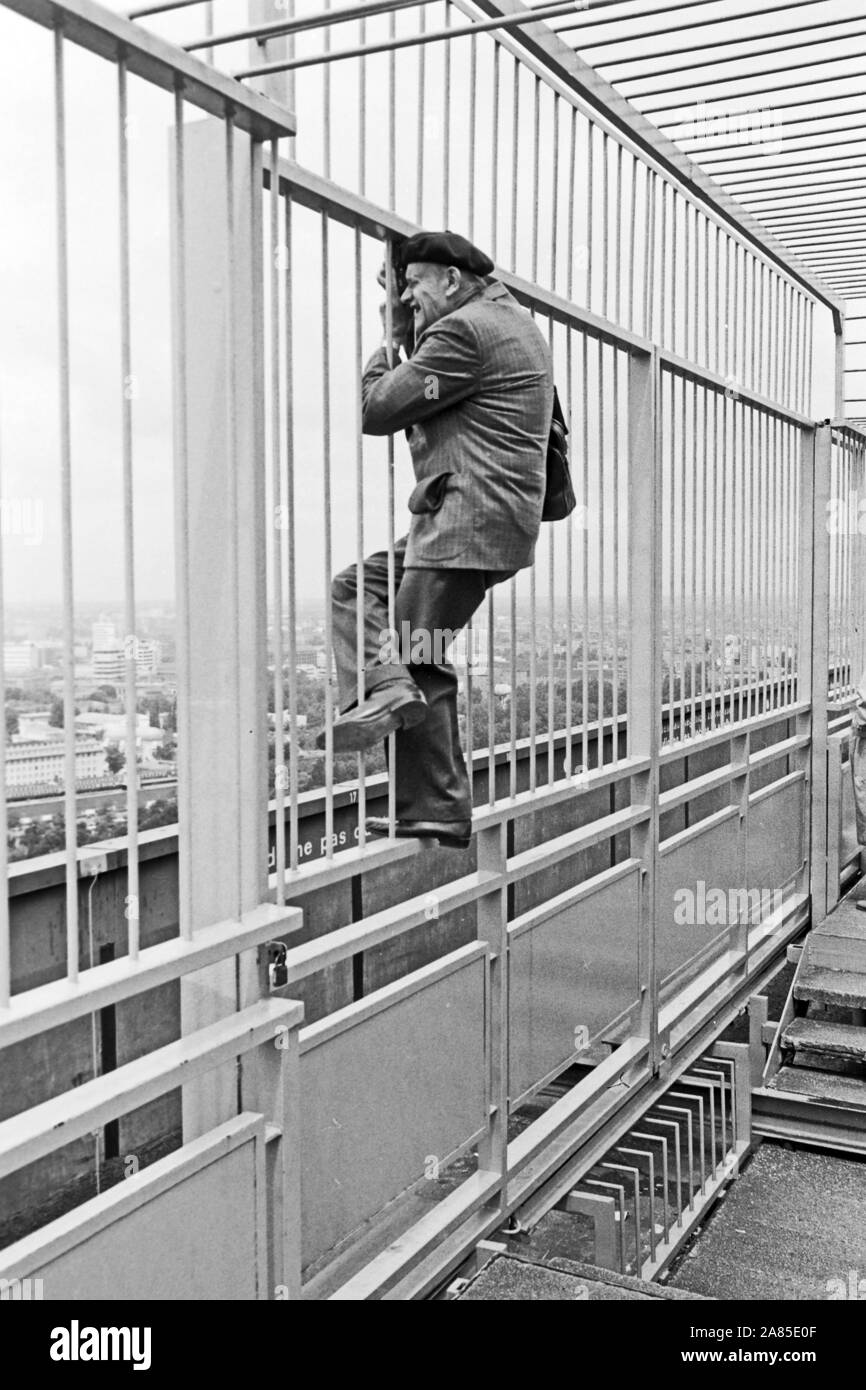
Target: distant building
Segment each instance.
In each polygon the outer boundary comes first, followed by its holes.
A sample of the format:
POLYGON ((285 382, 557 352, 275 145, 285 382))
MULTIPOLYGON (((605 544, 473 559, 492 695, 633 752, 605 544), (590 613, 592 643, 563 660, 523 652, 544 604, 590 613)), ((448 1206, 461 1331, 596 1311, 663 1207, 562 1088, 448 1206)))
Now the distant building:
POLYGON ((26 674, 37 669, 41 663, 41 656, 38 645, 34 642, 25 641, 21 642, 4 642, 3 660, 4 670, 7 676, 26 674))
POLYGON ((305 647, 297 647, 295 653, 295 662, 296 666, 309 666, 316 667, 318 663, 318 658, 321 648, 305 647))
MULTIPOLYGON (((6 749, 6 779, 8 788, 41 785, 48 786, 64 784, 65 768, 65 747, 62 738, 48 742, 40 741, 12 744, 6 749)), ((105 775, 106 761, 104 746, 94 739, 79 739, 75 745, 75 780, 105 775)))
POLYGON ((111 649, 93 650, 92 663, 93 680, 97 685, 102 683, 114 685, 122 684, 125 676, 125 662, 122 648, 118 647, 111 649))
POLYGON ((161 646, 159 642, 140 638, 133 635, 122 640, 117 636, 115 624, 107 619, 103 618, 92 625, 92 669, 95 682, 117 685, 124 683, 128 656, 134 656, 136 671, 136 679, 149 679, 158 672, 161 659, 161 646))

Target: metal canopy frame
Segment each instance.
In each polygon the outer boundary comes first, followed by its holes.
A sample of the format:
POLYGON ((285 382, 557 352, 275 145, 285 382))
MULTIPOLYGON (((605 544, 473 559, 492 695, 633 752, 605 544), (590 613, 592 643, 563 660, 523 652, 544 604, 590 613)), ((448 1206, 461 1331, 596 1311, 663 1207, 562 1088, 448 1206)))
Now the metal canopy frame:
MULTIPOLYGON (((848 271, 857 271, 859 284, 866 282, 863 252, 845 236, 838 265, 828 265, 819 258, 825 214, 853 212, 849 192, 866 186, 866 112, 849 109, 852 81, 862 82, 864 47, 863 13, 842 15, 833 0, 799 0, 756 11, 750 0, 731 0, 707 16, 695 10, 667 26, 665 43, 653 46, 653 31, 627 7, 608 26, 602 39, 578 20, 555 26, 560 34, 642 113, 748 208, 749 212, 844 298, 853 296, 848 271), (760 111, 775 115, 773 150, 762 152, 757 142, 743 150, 736 119, 760 111), (726 138, 713 133, 712 123, 723 113, 730 119, 726 138), (809 166, 799 160, 785 165, 789 156, 822 151, 809 166), (786 205, 775 200, 784 194, 801 195, 788 217, 786 205), (843 166, 848 186, 831 178, 843 166), (694 131, 700 121, 709 123, 704 133, 694 131), (843 144, 845 166, 836 163, 843 144), (674 75, 670 84, 656 81, 674 75), (839 51, 823 51, 836 44, 839 51)), ((866 205, 860 205, 847 231, 866 231, 866 205)))

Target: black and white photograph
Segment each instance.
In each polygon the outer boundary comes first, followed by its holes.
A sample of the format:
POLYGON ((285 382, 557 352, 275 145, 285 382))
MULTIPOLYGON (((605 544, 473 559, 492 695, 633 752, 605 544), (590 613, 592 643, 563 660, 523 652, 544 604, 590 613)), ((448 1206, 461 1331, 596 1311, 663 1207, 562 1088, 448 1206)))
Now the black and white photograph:
POLYGON ((578 1338, 602 1338, 601 1368, 647 1374, 716 1363, 830 1371, 846 1345, 856 1366, 856 1321, 822 1305, 866 1299, 866 5, 858 0, 0 0, 0 616, 5 743, 0 765, 0 1320, 25 1369, 220 1373, 258 1328, 257 1371, 290 1367, 278 1312, 190 1344, 189 1302, 558 1301, 615 1305, 574 1319, 578 1338))

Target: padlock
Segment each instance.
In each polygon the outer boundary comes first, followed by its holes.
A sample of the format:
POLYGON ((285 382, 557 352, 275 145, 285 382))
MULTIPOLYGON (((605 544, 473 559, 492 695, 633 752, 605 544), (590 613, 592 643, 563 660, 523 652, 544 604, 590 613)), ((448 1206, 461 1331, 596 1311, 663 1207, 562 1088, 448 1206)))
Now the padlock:
POLYGON ((268 966, 270 989, 277 989, 287 984, 288 974, 286 959, 287 948, 283 944, 278 944, 273 948, 276 957, 270 962, 268 966))

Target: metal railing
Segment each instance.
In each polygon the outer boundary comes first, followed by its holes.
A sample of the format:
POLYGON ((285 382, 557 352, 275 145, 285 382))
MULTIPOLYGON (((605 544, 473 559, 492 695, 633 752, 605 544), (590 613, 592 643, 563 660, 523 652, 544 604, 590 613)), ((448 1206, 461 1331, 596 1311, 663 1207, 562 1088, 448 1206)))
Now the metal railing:
MULTIPOLYGON (((66 746, 74 740, 74 557, 63 72, 67 44, 86 45, 117 75, 121 391, 136 360, 129 310, 128 74, 170 90, 174 460, 178 677, 178 935, 154 945, 141 914, 135 777, 129 783, 125 926, 118 960, 80 967, 82 875, 109 871, 96 854, 76 849, 74 779, 67 776, 64 977, 19 993, 12 988, 8 917, 0 923, 0 1044, 12 1044, 180 981, 181 1052, 124 1067, 0 1124, 6 1174, 55 1147, 47 1137, 71 1104, 81 1133, 177 1083, 187 1047, 196 1055, 195 1078, 183 1086, 183 1150, 237 1118, 239 1068, 243 1109, 265 1116, 280 1141, 280 1179, 270 1198, 272 1270, 258 1285, 345 1297, 402 1296, 428 1286, 463 1249, 592 1160, 589 1136, 625 1134, 639 1098, 656 1096, 710 1044, 712 1028, 740 1008, 793 932, 827 899, 827 696, 847 697, 859 647, 844 635, 843 611, 863 614, 852 548, 829 536, 827 502, 860 486, 862 435, 809 419, 813 305, 841 306, 705 188, 678 178, 665 142, 648 154, 646 129, 600 103, 531 30, 527 41, 485 29, 439 44, 439 79, 412 27, 419 139, 401 144, 395 109, 405 50, 388 50, 384 107, 377 124, 372 54, 355 59, 356 126, 337 121, 351 83, 331 83, 326 62, 315 101, 296 74, 294 93, 304 111, 322 110, 318 150, 282 106, 131 23, 70 0, 3 0, 54 31, 66 746), (332 573, 378 535, 393 562, 398 492, 407 476, 402 441, 361 438, 359 376, 377 299, 376 271, 395 239, 440 216, 490 245, 500 277, 547 335, 570 428, 579 512, 544 531, 535 566, 489 597, 466 640, 486 653, 486 674, 465 663, 463 736, 476 790, 475 847, 464 860, 423 854, 417 841, 365 842, 364 819, 375 800, 394 818, 394 784, 361 756, 347 769, 334 762, 329 590, 332 573), (324 614, 322 857, 304 855, 300 660, 302 609, 313 600, 324 614), (342 1281, 335 1255, 387 1204, 470 1150, 475 1170, 358 1275, 342 1281), (521 1135, 509 1134, 509 1115, 590 1046, 611 1054, 521 1135), (728 894, 756 887, 778 895, 759 918, 680 920, 704 885, 728 894), (257 1040, 272 1023, 282 1052, 279 1079, 243 1054, 236 1032, 254 1009, 257 1040), (280 993, 314 1004, 305 1028, 296 1009, 266 1008, 268 949, 283 944, 280 993), (432 110, 443 134, 432 178, 420 113, 432 110), (457 152, 452 129, 462 110, 476 135, 457 152), (268 874, 268 814, 275 819, 274 869, 268 874), (276 727, 269 783, 268 695, 276 727), (216 119, 190 123, 191 106, 216 119)), ((125 626, 136 632, 132 404, 122 407, 125 626)), ((135 662, 127 651, 127 720, 134 719, 135 662)))

